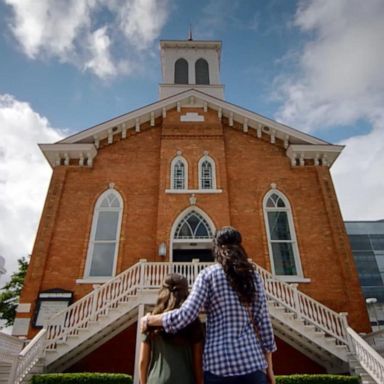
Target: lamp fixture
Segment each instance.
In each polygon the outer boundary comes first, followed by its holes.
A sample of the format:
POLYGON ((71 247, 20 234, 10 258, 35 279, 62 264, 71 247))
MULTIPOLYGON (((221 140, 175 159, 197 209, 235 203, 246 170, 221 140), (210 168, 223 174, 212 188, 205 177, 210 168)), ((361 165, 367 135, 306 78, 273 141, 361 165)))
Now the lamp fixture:
POLYGON ((167 250, 166 244, 167 243, 163 242, 159 245, 158 251, 158 255, 162 257, 165 257, 166 256, 167 250))

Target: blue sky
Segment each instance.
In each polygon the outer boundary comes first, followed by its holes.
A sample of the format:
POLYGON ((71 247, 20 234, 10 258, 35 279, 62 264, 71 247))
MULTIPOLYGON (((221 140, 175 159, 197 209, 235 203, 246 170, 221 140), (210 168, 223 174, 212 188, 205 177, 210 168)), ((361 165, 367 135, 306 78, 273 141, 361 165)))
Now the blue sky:
POLYGON ((381 72, 384 67, 384 2, 380 0, 308 0, 304 1, 284 0, 207 0, 203 1, 145 0, 0 0, 0 150, 0 252, 7 260, 7 269, 12 270, 16 264, 15 260, 31 251, 49 180, 51 170, 37 147, 37 143, 50 143, 111 118, 158 100, 158 84, 161 80, 159 49, 159 39, 185 39, 192 23, 193 38, 222 40, 221 82, 225 84, 226 100, 336 144, 345 144, 346 148, 332 169, 343 217, 347 220, 375 220, 384 218, 384 77, 381 72))

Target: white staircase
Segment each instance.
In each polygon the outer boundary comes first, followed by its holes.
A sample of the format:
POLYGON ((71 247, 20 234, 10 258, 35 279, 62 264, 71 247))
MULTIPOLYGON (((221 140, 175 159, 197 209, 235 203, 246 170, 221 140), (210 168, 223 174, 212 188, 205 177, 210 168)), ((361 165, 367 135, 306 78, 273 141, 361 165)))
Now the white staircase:
POLYGON ((373 332, 369 334, 364 335, 363 338, 371 347, 383 357, 384 357, 384 329, 380 329, 373 332))
POLYGON ((0 384, 8 384, 8 380, 16 366, 19 354, 23 348, 24 342, 15 337, 6 334, 0 331, 0 384))
MULTIPOLYGON (((180 273, 187 277, 191 286, 198 273, 211 263, 170 263, 164 262, 156 263, 141 261, 51 318, 48 323, 19 355, 17 367, 9 378, 9 383, 18 384, 26 381, 31 370, 36 365, 45 366, 46 371, 61 372, 114 336, 138 320, 139 307, 147 304, 152 305, 156 299, 157 291, 166 275, 172 272, 180 273)), ((364 383, 384 383, 384 359, 375 352, 371 347, 348 326, 346 314, 338 314, 301 292, 294 286, 281 281, 257 265, 256 267, 264 282, 271 316, 276 335, 326 368, 328 372, 352 372, 360 375, 364 383)))

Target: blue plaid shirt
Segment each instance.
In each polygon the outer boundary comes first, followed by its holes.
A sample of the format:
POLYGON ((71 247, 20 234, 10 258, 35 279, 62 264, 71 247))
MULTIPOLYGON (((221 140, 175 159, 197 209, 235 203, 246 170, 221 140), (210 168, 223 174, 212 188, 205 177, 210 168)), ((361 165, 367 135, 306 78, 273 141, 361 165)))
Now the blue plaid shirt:
POLYGON ((259 370, 263 370, 268 366, 264 356, 264 352, 274 352, 276 348, 272 327, 268 311, 265 293, 262 281, 259 275, 255 271, 255 285, 257 294, 251 309, 259 332, 259 339, 257 338, 247 310, 240 302, 237 294, 230 286, 221 265, 216 264, 201 271, 196 280, 189 296, 180 309, 163 314, 163 327, 167 332, 174 333, 183 328, 197 317, 201 309, 205 308, 207 314, 206 337, 203 360, 203 369, 219 376, 229 376, 242 375, 259 370))

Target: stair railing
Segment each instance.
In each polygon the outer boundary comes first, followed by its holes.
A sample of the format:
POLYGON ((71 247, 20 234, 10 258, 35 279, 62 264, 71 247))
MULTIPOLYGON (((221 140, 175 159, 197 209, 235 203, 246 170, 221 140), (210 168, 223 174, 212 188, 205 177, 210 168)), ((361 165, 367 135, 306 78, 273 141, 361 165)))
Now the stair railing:
POLYGON ((17 358, 17 363, 14 367, 11 373, 9 381, 10 384, 18 384, 22 383, 23 378, 27 375, 37 362, 44 354, 45 338, 46 333, 46 329, 42 328, 39 332, 23 350, 19 354, 17 358))
POLYGON ((192 263, 188 262, 148 262, 144 264, 143 287, 145 289, 149 289, 160 288, 166 276, 171 273, 177 273, 182 275, 187 278, 189 286, 191 287, 200 271, 213 263, 209 262, 199 262, 198 259, 192 263))
POLYGON ((348 346, 348 339, 346 329, 347 323, 345 314, 340 314, 334 311, 303 293, 293 286, 277 278, 266 270, 255 264, 256 269, 264 283, 266 293, 268 297, 274 300, 296 314, 297 318, 300 318, 310 323, 336 339, 339 344, 343 344, 348 346))
POLYGON ((136 295, 137 291, 140 287, 141 271, 144 267, 144 262, 139 262, 94 290, 62 311, 50 318, 45 327, 47 331, 46 340, 46 350, 55 350, 57 342, 66 340, 69 335, 77 334, 78 330, 82 328, 87 328, 90 322, 96 322, 101 316, 106 315, 111 308, 116 308, 120 302, 128 302, 129 298, 136 295))
POLYGON ((119 303, 127 301, 137 294, 138 290, 145 289, 154 289, 160 287, 166 275, 170 273, 179 273, 187 277, 188 281, 192 285, 199 272, 212 263, 202 263, 194 262, 190 263, 154 262, 147 262, 143 260, 136 264, 91 292, 67 308, 53 316, 46 325, 47 333, 46 349, 56 349, 56 343, 60 340, 65 340, 69 335, 76 334, 80 328, 87 328, 90 321, 98 321, 100 316, 106 315, 111 308, 117 307, 119 303))
POLYGON ((384 358, 377 353, 366 341, 355 332, 352 328, 348 327, 347 330, 349 337, 349 342, 351 351, 355 356, 358 360, 361 365, 374 380, 379 384, 384 383, 384 358))

